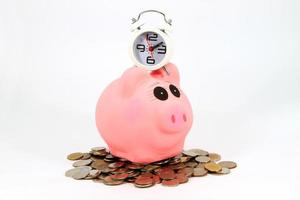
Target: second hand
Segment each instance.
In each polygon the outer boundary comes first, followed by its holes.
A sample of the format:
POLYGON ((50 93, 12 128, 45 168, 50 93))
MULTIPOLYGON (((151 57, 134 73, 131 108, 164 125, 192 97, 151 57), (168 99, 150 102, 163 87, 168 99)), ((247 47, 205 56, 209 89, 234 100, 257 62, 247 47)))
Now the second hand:
POLYGON ((152 46, 149 40, 148 39, 147 35, 146 33, 145 38, 147 43, 149 47, 148 48, 148 52, 150 52, 152 59, 154 56, 153 55, 153 51, 151 51, 152 47, 152 46))

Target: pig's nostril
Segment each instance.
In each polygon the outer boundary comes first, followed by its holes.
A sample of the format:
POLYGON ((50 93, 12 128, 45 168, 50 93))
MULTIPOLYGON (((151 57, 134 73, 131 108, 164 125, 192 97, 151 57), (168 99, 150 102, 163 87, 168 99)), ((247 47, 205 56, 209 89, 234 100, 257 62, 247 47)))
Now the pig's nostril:
POLYGON ((187 115, 183 114, 183 119, 186 123, 187 119, 186 116, 187 115))
POLYGON ((175 116, 173 114, 171 117, 172 122, 175 123, 175 116))

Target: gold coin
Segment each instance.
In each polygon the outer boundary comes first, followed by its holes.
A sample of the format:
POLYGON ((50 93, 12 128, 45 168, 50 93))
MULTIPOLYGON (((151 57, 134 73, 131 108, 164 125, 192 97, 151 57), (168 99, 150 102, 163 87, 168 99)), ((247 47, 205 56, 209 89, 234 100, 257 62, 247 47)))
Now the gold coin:
POLYGON ((237 165, 235 162, 231 161, 222 161, 218 163, 220 166, 225 167, 229 169, 232 169, 238 166, 237 165))
POLYGON ((219 154, 215 153, 209 153, 209 155, 208 155, 210 159, 210 160, 215 162, 220 160, 221 158, 221 156, 219 154))
POLYGON ((72 160, 77 160, 81 158, 82 156, 83 158, 83 153, 77 152, 70 154, 67 156, 67 159, 72 160))
POLYGON ((221 170, 222 168, 220 165, 213 162, 208 162, 210 163, 207 163, 204 165, 205 169, 206 169, 211 172, 217 172, 221 170))
POLYGON ((98 160, 94 161, 91 165, 92 168, 97 169, 103 171, 107 169, 108 167, 108 163, 104 162, 106 161, 101 160, 98 160))

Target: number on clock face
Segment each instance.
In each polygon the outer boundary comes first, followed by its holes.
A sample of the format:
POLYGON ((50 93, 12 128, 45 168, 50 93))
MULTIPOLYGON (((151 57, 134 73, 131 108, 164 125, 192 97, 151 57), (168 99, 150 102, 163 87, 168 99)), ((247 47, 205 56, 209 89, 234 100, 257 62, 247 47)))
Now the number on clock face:
POLYGON ((134 54, 136 58, 141 64, 150 66, 155 65, 159 63, 163 60, 166 55, 167 51, 167 47, 165 42, 163 38, 157 33, 153 32, 145 32, 137 37, 135 40, 133 48, 134 54))

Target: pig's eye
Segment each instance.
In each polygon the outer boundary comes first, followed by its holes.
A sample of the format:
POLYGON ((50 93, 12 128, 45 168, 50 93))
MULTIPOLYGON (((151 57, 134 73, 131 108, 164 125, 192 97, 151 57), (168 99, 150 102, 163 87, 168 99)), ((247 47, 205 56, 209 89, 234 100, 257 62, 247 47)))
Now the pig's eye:
POLYGON ((157 86, 159 87, 155 87, 153 91, 155 97, 158 99, 163 101, 168 99, 168 94, 167 90, 164 89, 164 88, 157 86))
POLYGON ((171 84, 169 87, 170 90, 173 95, 177 97, 180 97, 180 93, 178 89, 177 90, 177 86, 176 88, 175 86, 171 84))

